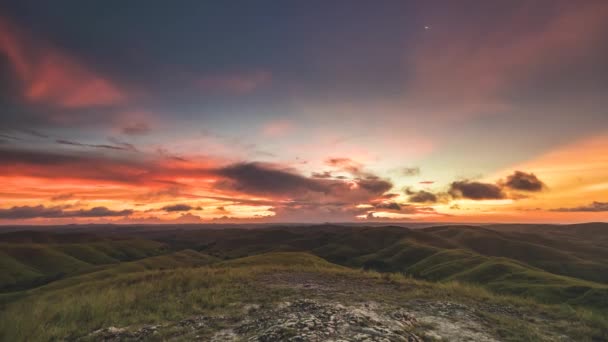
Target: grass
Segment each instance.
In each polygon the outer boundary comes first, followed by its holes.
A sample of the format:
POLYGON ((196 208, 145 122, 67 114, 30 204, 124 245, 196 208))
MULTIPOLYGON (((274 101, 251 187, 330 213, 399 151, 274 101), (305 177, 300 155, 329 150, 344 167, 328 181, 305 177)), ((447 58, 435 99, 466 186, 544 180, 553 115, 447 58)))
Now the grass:
MULTIPOLYGON (((307 271, 342 269, 314 256, 301 254, 277 254, 279 255, 251 257, 206 267, 192 267, 189 261, 182 267, 173 266, 171 270, 148 270, 116 267, 121 270, 108 269, 67 279, 35 289, 5 304, 0 315, 0 340, 21 341, 32 341, 81 337, 98 328, 115 325, 121 326, 140 323, 148 323, 175 320, 202 313, 215 314, 228 310, 230 304, 251 302, 264 303, 283 296, 283 291, 265 289, 253 283, 255 274, 292 268, 307 271)), ((132 263, 142 265, 143 261, 132 263)))
POLYGON ((139 259, 166 252, 166 246, 159 242, 137 239, 128 240, 118 240, 72 243, 58 243, 54 241, 48 243, 16 242, 6 242, 0 243, 0 265, 3 269, 0 273, 0 290, 16 290, 34 287, 63 277, 67 275, 83 271, 98 265, 117 263, 124 261, 139 259))
POLYGON ((178 320, 194 315, 233 314, 235 303, 268 303, 295 295, 297 291, 263 286, 258 280, 260 274, 311 272, 328 279, 345 278, 354 283, 390 284, 400 290, 389 297, 373 286, 361 291, 330 294, 343 300, 375 300, 399 303, 417 299, 455 301, 479 308, 478 314, 495 329, 494 333, 505 340, 543 340, 542 326, 580 340, 608 340, 608 253, 604 247, 608 240, 608 230, 590 225, 568 229, 552 226, 542 226, 535 230, 501 226, 490 229, 475 227, 436 227, 420 230, 411 230, 398 227, 350 227, 328 226, 255 230, 232 229, 159 232, 155 232, 157 241, 128 238, 102 238, 89 234, 60 234, 23 232, 0 234, 0 289, 6 292, 0 295, 0 340, 30 341, 79 338, 98 328, 178 320), (483 309, 488 303, 516 308, 527 317, 542 321, 540 325, 483 309))
MULTIPOLYGON (((264 305, 296 295, 295 290, 270 287, 257 281, 259 275, 295 272, 305 272, 318 274, 325 278, 348 277, 350 283, 369 282, 392 285, 397 290, 391 294, 369 287, 371 292, 360 293, 368 300, 385 300, 397 303, 415 299, 449 300, 481 307, 489 303, 501 306, 511 306, 531 315, 548 317, 547 322, 567 334, 580 337, 581 341, 596 338, 607 338, 608 324, 607 318, 585 310, 544 305, 528 299, 493 294, 482 288, 457 282, 433 283, 412 279, 401 274, 357 270, 335 265, 315 256, 304 253, 271 253, 220 262, 191 250, 171 255, 156 257, 118 265, 57 281, 51 284, 24 292, 2 304, 0 315, 0 340, 13 341, 34 341, 72 339, 82 337, 99 328, 111 326, 125 326, 178 320, 195 315, 232 315, 237 308, 234 303, 260 303, 264 305), (154 265, 171 268, 167 269, 154 269, 154 265), (197 262, 210 264, 200 266, 197 262), (567 319, 571 324, 562 323, 567 319)), ((512 339, 534 336, 533 329, 522 329, 522 321, 488 314, 486 318, 499 329, 498 333, 512 339)))

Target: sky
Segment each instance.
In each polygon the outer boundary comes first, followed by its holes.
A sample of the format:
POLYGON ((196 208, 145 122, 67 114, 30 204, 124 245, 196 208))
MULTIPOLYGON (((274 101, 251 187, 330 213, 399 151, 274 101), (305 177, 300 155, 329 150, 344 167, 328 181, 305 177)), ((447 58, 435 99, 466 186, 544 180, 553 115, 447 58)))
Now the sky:
POLYGON ((566 1, 268 1, 205 2, 201 1, 24 1, 0 2, 0 224, 298 222, 537 222, 560 223, 608 220, 608 2, 602 0, 566 1))

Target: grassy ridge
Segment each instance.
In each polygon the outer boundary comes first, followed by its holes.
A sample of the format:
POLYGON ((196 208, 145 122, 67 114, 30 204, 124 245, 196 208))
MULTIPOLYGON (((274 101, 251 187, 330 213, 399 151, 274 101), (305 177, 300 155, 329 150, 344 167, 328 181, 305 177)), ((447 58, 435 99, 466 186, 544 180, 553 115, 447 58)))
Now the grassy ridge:
POLYGON ((98 271, 63 279, 9 298, 4 298, 0 313, 0 340, 15 341, 32 341, 80 337, 103 326, 136 324, 180 319, 195 314, 217 312, 227 309, 230 303, 265 302, 275 299, 282 294, 276 291, 272 293, 251 283, 252 276, 261 272, 283 269, 296 269, 300 271, 315 270, 352 272, 314 256, 298 253, 267 256, 263 255, 229 261, 213 267, 200 267, 205 263, 214 263, 216 259, 193 251, 185 251, 107 267, 98 271))
MULTIPOLYGON (((569 230, 565 227, 545 226, 524 230, 517 226, 479 227, 456 226, 438 227, 416 230, 399 227, 350 227, 325 225, 310 227, 278 227, 258 230, 238 229, 214 230, 156 230, 148 235, 144 230, 133 234, 96 235, 76 233, 63 234, 20 232, 0 235, 0 285, 6 290, 30 290, 0 295, 0 304, 18 316, 39 301, 43 304, 33 318, 45 321, 47 315, 58 317, 60 326, 54 336, 66 336, 64 331, 82 331, 100 325, 110 325, 132 314, 135 320, 161 320, 223 307, 227 301, 258 297, 258 293, 251 294, 250 279, 258 271, 304 269, 335 274, 365 274, 354 269, 363 269, 410 276, 439 283, 433 286, 434 291, 455 282, 469 284, 478 292, 480 286, 497 294, 514 295, 538 302, 591 309, 603 318, 608 312, 607 254, 608 226, 586 225, 569 230), (160 311, 150 307, 150 299, 141 296, 148 296, 154 300, 193 300, 195 310, 186 309, 187 303, 162 303, 160 311), (81 315, 94 317, 82 329, 69 324, 69 320, 81 315), (70 292, 76 298, 82 295, 92 297, 83 308, 69 297, 70 292), (212 289, 201 299, 196 286, 212 289), (107 305, 97 293, 115 297, 107 305), (218 280, 217 286, 197 278, 206 277, 218 280), (133 308, 118 308, 122 300, 133 308), (63 307, 62 301, 77 308, 63 307), (107 310, 119 310, 115 315, 107 310), (149 284, 159 281, 165 285, 149 284)), ((49 322, 47 328, 52 330, 54 322, 49 322)), ((27 321, 22 328, 35 322, 27 321)), ((461 285, 460 292, 469 285, 461 285)))
POLYGON ((423 256, 430 256, 433 251, 460 249, 468 250, 487 257, 506 257, 552 273, 608 284, 608 224, 593 224, 593 225, 529 227, 524 230, 502 226, 495 228, 460 226, 444 226, 421 229, 410 229, 399 227, 351 227, 326 225, 307 227, 278 227, 258 230, 240 229, 173 231, 164 235, 160 232, 154 232, 154 238, 169 244, 202 251, 223 258, 233 258, 273 251, 310 251, 332 262, 346 265, 361 266, 360 260, 369 260, 376 256, 377 261, 390 260, 387 271, 401 263, 419 262, 423 256), (401 258, 398 253, 405 253, 401 258))
MULTIPOLYGON (((514 306, 528 314, 562 319, 566 317, 575 324, 557 327, 583 340, 608 337, 605 333, 608 326, 607 319, 585 311, 576 310, 564 311, 558 307, 545 307, 535 303, 513 297, 497 296, 477 287, 451 282, 439 284, 417 281, 398 274, 367 272, 334 265, 318 257, 304 253, 276 253, 264 254, 220 262, 203 254, 191 251, 185 251, 117 265, 109 265, 97 271, 68 278, 22 293, 20 297, 4 303, 0 311, 0 340, 17 341, 59 340, 80 338, 101 327, 159 323, 183 319, 195 315, 230 315, 241 309, 233 304, 257 303, 262 304, 285 300, 286 296, 295 294, 295 290, 274 288, 257 282, 258 275, 297 272, 319 274, 324 279, 337 276, 350 279, 347 283, 390 284, 398 296, 389 301, 402 301, 425 298, 463 302, 472 305, 482 302, 486 304, 501 306, 514 306), (211 263, 202 266, 193 260, 211 263), (155 265, 159 267, 170 267, 170 269, 155 269, 155 265)), ((366 287, 364 294, 366 298, 385 299, 386 293, 373 287, 366 287)), ((521 323, 500 322, 500 329, 521 330, 521 323)))
POLYGON ((606 292, 608 272, 608 261, 604 260, 605 246, 602 253, 595 253, 608 233, 608 228, 597 230, 594 226, 579 228, 572 231, 534 230, 524 232, 502 228, 498 230, 480 227, 456 226, 444 226, 415 230, 398 227, 373 227, 316 226, 318 227, 294 228, 279 227, 261 230, 235 230, 195 231, 172 235, 172 239, 188 240, 200 251, 223 258, 232 258, 274 251, 301 251, 310 252, 334 263, 357 268, 361 267, 384 272, 402 272, 424 279, 436 281, 458 280, 482 285, 496 292, 526 296, 550 303, 566 303, 591 307, 604 311, 608 310, 608 306, 603 298, 606 292), (585 229, 593 229, 593 234, 589 234, 585 229))
POLYGON ((0 242, 0 266, 2 270, 0 274, 0 290, 10 290, 21 289, 39 285, 66 275, 85 270, 94 266, 138 259, 162 253, 166 248, 164 244, 158 242, 138 239, 130 239, 75 243, 57 243, 53 241, 49 243, 13 242, 0 242))
POLYGON ((597 297, 607 293, 608 286, 604 284, 551 273, 516 260, 502 257, 488 257, 467 249, 440 249, 405 240, 398 243, 377 253, 370 254, 356 259, 360 266, 382 271, 401 272, 420 278, 435 281, 459 281, 481 285, 498 293, 511 294, 529 297, 548 303, 567 303, 585 306, 608 312, 608 307, 605 300, 598 301, 597 297))

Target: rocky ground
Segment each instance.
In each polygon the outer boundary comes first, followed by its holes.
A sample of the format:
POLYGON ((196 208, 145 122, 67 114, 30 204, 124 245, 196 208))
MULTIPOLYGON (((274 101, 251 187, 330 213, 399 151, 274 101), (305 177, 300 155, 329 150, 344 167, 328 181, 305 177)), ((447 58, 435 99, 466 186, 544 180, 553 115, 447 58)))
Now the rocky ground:
MULTIPOLYGON (((264 305, 235 303, 236 311, 241 313, 222 316, 197 316, 175 322, 135 327, 108 327, 93 332, 82 340, 109 341, 142 341, 159 340, 178 341, 193 340, 221 342, 226 341, 376 341, 380 342, 405 341, 411 342, 426 341, 472 341, 491 342, 500 340, 495 334, 490 322, 486 320, 477 307, 471 307, 457 302, 415 299, 403 302, 390 300, 397 290, 389 284, 381 285, 363 282, 354 282, 346 278, 337 277, 329 279, 316 274, 266 274, 259 279, 267 287, 295 290, 295 295, 270 305, 264 305)), ((490 305, 483 311, 516 318, 522 315, 514 308, 490 305)), ((548 340, 568 340, 562 336, 548 336, 548 340)))

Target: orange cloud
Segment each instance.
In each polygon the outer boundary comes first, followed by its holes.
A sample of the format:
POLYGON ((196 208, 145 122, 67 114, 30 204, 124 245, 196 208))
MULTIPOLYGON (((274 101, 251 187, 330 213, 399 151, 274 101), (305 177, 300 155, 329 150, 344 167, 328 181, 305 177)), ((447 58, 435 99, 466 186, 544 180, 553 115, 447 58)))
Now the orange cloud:
POLYGON ((370 173, 358 172, 348 179, 321 179, 304 176, 295 170, 278 164, 250 163, 234 163, 190 156, 186 159, 168 158, 160 155, 103 149, 70 149, 52 151, 16 149, 0 149, 0 182, 3 186, 0 196, 4 209, 12 207, 56 207, 61 204, 78 205, 85 209, 91 209, 85 204, 91 201, 112 211, 133 210, 133 218, 142 219, 143 212, 156 211, 156 217, 163 219, 176 219, 176 213, 159 212, 158 208, 179 204, 202 209, 195 215, 210 218, 226 214, 204 209, 209 207, 230 206, 230 216, 239 218, 280 215, 285 220, 305 212, 316 218, 323 216, 331 220, 333 215, 342 220, 354 217, 362 211, 355 206, 360 203, 377 203, 392 186, 390 181, 379 178, 370 173), (208 201, 207 205, 192 201, 208 201))
POLYGON ((110 105, 124 102, 127 98, 122 91, 110 81, 79 63, 75 59, 43 42, 36 40, 30 39, 17 28, 10 24, 7 20, 0 18, 0 53, 4 54, 12 66, 16 75, 23 84, 23 94, 28 101, 47 103, 66 108, 78 108, 102 105, 110 105))

